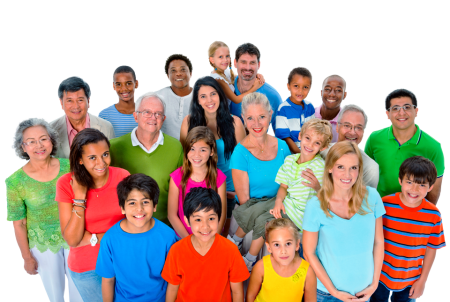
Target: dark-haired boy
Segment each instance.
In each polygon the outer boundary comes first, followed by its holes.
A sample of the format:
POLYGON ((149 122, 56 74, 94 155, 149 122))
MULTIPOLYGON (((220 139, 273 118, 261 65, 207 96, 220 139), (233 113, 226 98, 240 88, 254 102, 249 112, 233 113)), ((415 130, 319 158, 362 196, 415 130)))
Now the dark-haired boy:
POLYGON ((159 189, 155 180, 145 174, 134 174, 128 176, 118 184, 117 189, 119 204, 126 217, 108 230, 103 237, 96 265, 96 273, 102 276, 102 291, 103 301, 152 301, 165 302, 167 282, 160 276, 169 250, 178 238, 173 230, 152 216, 156 210, 159 194, 159 189))
POLYGON ((387 213, 383 217, 383 224, 385 244, 385 252, 379 286, 370 299, 373 302, 387 302, 391 291, 393 291, 392 301, 410 301, 419 297, 423 294, 426 282, 436 254, 436 250, 446 245, 444 235, 441 214, 435 205, 425 199, 426 194, 431 191, 436 180, 437 172, 433 162, 419 155, 405 160, 400 167, 399 180, 401 187, 401 192, 387 196, 382 199, 387 213))
POLYGON ((135 110, 134 93, 136 88, 138 88, 138 82, 134 70, 128 66, 120 66, 115 71, 113 75, 113 87, 119 98, 119 102, 101 111, 98 116, 110 122, 113 126, 116 138, 129 133, 138 125, 133 116, 135 110))
POLYGON ((250 276, 238 248, 231 242, 217 233, 219 220, 222 210, 220 196, 213 190, 209 188, 193 188, 186 196, 183 206, 186 223, 191 227, 193 234, 175 243, 170 251, 161 276, 168 282, 166 301, 223 301, 244 302, 243 282, 250 276))

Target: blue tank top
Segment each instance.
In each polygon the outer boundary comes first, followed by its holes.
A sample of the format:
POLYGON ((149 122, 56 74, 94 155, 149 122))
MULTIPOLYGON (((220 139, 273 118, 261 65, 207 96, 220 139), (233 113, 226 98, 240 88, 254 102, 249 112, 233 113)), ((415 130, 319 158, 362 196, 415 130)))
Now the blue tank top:
POLYGON ((216 140, 217 153, 218 157, 218 161, 217 166, 226 176, 227 177, 226 182, 226 187, 227 191, 231 191, 234 192, 235 190, 232 178, 232 175, 230 167, 229 168, 231 158, 227 160, 225 158, 225 147, 224 142, 222 138, 216 140))

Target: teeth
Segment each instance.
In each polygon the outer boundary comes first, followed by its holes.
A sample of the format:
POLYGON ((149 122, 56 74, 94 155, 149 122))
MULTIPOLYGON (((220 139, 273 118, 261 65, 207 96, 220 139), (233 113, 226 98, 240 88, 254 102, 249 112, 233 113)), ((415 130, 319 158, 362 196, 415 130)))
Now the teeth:
POLYGON ((346 183, 350 183, 352 181, 350 180, 345 180, 341 179, 342 182, 346 183))
POLYGON ((337 101, 335 100, 333 100, 327 99, 327 101, 332 103, 337 101))
POLYGON ((356 140, 356 138, 352 138, 346 137, 347 140, 356 140))

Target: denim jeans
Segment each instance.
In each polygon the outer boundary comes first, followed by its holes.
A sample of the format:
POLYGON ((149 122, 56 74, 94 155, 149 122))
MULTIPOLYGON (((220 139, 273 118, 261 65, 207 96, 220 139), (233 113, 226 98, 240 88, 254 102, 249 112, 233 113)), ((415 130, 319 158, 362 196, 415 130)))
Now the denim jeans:
POLYGON ((318 288, 317 291, 317 302, 340 302, 343 300, 340 300, 334 297, 330 294, 319 290, 318 288))
POLYGON ((74 272, 69 269, 69 272, 76 287, 84 302, 103 302, 102 295, 101 287, 102 281, 102 277, 96 274, 95 270, 83 272, 84 273, 78 273, 74 272))
MULTIPOLYGON (((388 302, 389 298, 389 295, 391 291, 385 287, 382 283, 379 283, 377 290, 376 290, 372 296, 370 301, 373 302, 388 302)), ((415 302, 415 299, 410 299, 409 296, 409 292, 411 288, 409 285, 408 287, 401 291, 393 292, 392 293, 391 298, 391 302, 415 302)))

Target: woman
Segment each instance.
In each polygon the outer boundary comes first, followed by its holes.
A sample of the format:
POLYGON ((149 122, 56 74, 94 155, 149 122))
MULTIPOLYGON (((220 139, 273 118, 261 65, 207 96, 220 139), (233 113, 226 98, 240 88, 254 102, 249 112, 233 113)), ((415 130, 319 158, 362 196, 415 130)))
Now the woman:
POLYGON ((84 301, 102 301, 101 286, 101 277, 94 272, 100 243, 105 232, 117 222, 125 217, 119 206, 116 190, 117 184, 129 174, 126 170, 109 166, 111 159, 109 155, 110 143, 103 133, 96 129, 86 128, 77 134, 72 143, 70 153, 70 171, 58 180, 56 190, 56 200, 58 201, 60 224, 63 237, 71 248, 69 258, 69 271, 80 294, 84 301))
POLYGON ((211 77, 207 76, 197 80, 194 86, 193 93, 193 97, 190 109, 190 113, 183 121, 180 133, 180 140, 183 146, 189 131, 198 126, 207 126, 215 135, 218 159, 217 166, 227 177, 226 183, 227 191, 227 220, 223 232, 226 236, 228 232, 231 218, 231 212, 235 205, 235 189, 229 165, 231 156, 237 143, 241 141, 245 136, 245 129, 239 117, 230 115, 226 96, 218 83, 211 77))
MULTIPOLYGON (((57 180, 63 175, 69 171, 69 160, 51 157, 56 153, 58 136, 57 132, 49 126, 47 122, 41 119, 31 118, 20 123, 15 133, 14 147, 17 155, 21 158, 28 160, 27 164, 6 179, 7 191, 7 220, 13 221, 16 238, 24 261, 24 267, 27 273, 31 275, 39 274, 44 285, 47 294, 50 301, 64 301, 65 272, 67 272, 67 258, 69 254, 69 247, 62 237, 59 225, 58 208, 55 200, 55 189, 57 180)), ((70 301, 82 301, 80 296, 70 276, 66 275, 68 279, 70 301)))
MULTIPOLYGON (((287 145, 284 141, 272 136, 267 133, 273 111, 267 97, 263 94, 255 92, 246 96, 243 100, 242 105, 242 115, 246 127, 249 133, 236 147, 232 156, 230 167, 231 167, 237 198, 241 206, 247 204, 245 207, 239 210, 242 220, 235 217, 240 228, 237 231, 233 238, 229 237, 233 242, 239 246, 246 233, 241 229, 249 229, 244 224, 248 223, 253 224, 256 218, 264 212, 268 212, 273 206, 267 209, 261 207, 261 201, 265 201, 275 196, 279 188, 279 184, 275 182, 277 172, 284 162, 285 157, 291 154, 287 145), (240 211, 245 208, 245 213, 240 211)), ((262 244, 252 244, 252 246, 244 258, 244 260, 250 270, 255 261, 260 249, 258 246, 263 246, 264 242, 263 237, 253 239, 258 239, 262 244)))
POLYGON ((303 244, 305 258, 313 268, 318 279, 317 290, 317 301, 368 301, 378 285, 384 255, 384 247, 382 215, 386 212, 379 194, 375 189, 364 185, 362 178, 363 162, 359 149, 356 144, 348 141, 344 141, 335 144, 330 150, 326 158, 323 184, 316 197, 309 200, 306 207, 303 225, 304 229, 303 244))

